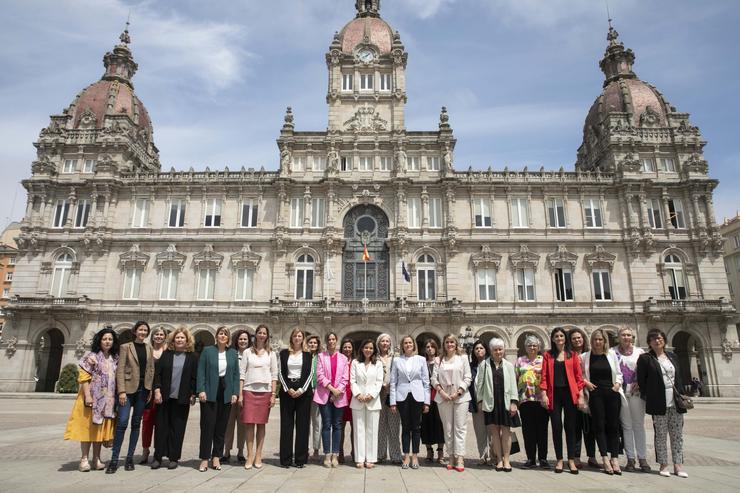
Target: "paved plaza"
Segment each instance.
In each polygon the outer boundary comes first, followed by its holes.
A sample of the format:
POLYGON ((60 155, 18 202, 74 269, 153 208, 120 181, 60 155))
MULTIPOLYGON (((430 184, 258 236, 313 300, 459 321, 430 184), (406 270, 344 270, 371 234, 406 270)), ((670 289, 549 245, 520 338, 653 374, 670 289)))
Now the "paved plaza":
MULTIPOLYGON (((197 404, 191 411, 181 467, 173 471, 162 469, 155 471, 137 464, 135 472, 126 472, 121 468, 113 477, 100 472, 81 473, 77 471, 79 443, 63 441, 62 436, 73 401, 68 398, 31 398, 5 394, 0 397, 0 491, 14 492, 37 491, 72 492, 116 491, 137 492, 149 491, 164 492, 189 491, 309 492, 328 491, 364 492, 509 491, 538 491, 557 488, 561 491, 738 491, 740 487, 740 401, 701 402, 687 417, 685 428, 686 468, 690 479, 664 478, 656 474, 625 473, 620 477, 610 477, 597 471, 584 470, 577 476, 538 470, 527 471, 516 469, 509 474, 478 466, 470 458, 464 473, 450 472, 438 465, 423 466, 418 470, 402 470, 396 466, 382 465, 371 471, 357 470, 350 464, 329 470, 313 463, 304 469, 283 469, 277 466, 277 453, 279 422, 277 409, 273 411, 268 428, 264 469, 247 471, 239 465, 224 465, 223 470, 201 473, 196 470, 199 429, 199 410, 197 404)), ((468 428, 468 457, 475 457, 472 426, 468 428)), ((512 459, 515 466, 524 459, 521 452, 512 459)), ((655 457, 650 443, 648 457, 655 457)), ((104 448, 104 459, 108 458, 110 450, 104 448)), ((647 438, 652 442, 652 429, 647 438)))

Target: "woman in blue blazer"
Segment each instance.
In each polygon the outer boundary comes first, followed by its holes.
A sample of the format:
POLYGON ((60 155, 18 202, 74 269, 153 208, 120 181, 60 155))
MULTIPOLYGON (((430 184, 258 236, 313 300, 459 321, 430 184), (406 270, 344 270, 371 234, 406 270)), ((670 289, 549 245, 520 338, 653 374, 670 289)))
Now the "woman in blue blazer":
POLYGON ((200 444, 200 454, 201 463, 199 469, 202 473, 208 470, 208 459, 212 459, 212 467, 217 470, 221 470, 220 459, 223 455, 224 439, 231 406, 236 403, 240 392, 240 379, 238 357, 236 350, 229 347, 230 339, 229 330, 225 327, 219 327, 216 332, 216 345, 205 348, 199 358, 196 389, 201 409, 200 425, 201 429, 200 444))
POLYGON ((401 341, 402 356, 394 359, 391 369, 390 384, 390 396, 391 411, 400 413, 402 426, 401 439, 404 456, 402 464, 402 469, 419 469, 418 455, 421 435, 421 415, 429 411, 430 397, 430 379, 426 359, 418 354, 415 340, 410 336, 405 336, 401 341), (409 456, 411 451, 411 463, 409 456))

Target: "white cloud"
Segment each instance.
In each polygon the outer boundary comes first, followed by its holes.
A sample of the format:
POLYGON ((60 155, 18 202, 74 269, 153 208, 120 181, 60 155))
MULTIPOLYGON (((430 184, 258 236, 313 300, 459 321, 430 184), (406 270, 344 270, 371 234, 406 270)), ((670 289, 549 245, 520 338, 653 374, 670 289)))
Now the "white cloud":
MULTIPOLYGON (((512 24, 523 23, 539 27, 552 27, 563 24, 570 24, 583 21, 584 18, 601 19, 605 23, 607 16, 604 0, 478 0, 488 6, 495 15, 512 24)), ((611 2, 611 12, 613 16, 626 11, 635 4, 637 0, 622 0, 619 4, 611 2)))
POLYGON ((405 0, 406 8, 411 12, 420 18, 425 19, 434 16, 441 10, 443 6, 453 4, 457 0, 405 0))

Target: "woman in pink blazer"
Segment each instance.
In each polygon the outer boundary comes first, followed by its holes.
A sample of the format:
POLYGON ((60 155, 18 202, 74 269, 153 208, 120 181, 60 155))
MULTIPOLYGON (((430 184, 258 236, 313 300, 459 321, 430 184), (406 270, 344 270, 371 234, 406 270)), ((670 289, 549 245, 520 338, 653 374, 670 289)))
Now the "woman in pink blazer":
POLYGON ((338 467, 338 455, 340 447, 341 425, 344 408, 348 405, 347 395, 345 390, 348 383, 349 367, 349 361, 347 357, 337 351, 337 335, 331 331, 326 337, 326 351, 319 354, 316 371, 317 375, 317 382, 313 401, 319 405, 322 422, 322 440, 325 454, 324 467, 338 467))

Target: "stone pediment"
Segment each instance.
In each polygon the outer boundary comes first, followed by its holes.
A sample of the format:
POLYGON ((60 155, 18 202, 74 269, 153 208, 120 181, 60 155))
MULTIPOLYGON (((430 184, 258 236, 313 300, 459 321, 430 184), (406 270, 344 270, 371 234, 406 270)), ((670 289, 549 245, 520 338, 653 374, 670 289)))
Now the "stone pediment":
POLYGON ((263 257, 252 251, 250 244, 245 244, 239 252, 231 256, 231 264, 234 269, 240 269, 244 268, 251 269, 256 269, 263 257))
POLYGON ((186 259, 186 255, 181 253, 176 250, 176 246, 174 244, 170 244, 167 248, 167 250, 156 255, 155 259, 156 263, 159 268, 172 268, 172 267, 181 269, 185 263, 186 259))
POLYGON ((215 252, 211 244, 206 244, 204 250, 193 256, 193 264, 196 270, 205 269, 220 269, 224 256, 215 252))
POLYGON ((568 251, 566 246, 562 244, 559 244, 555 253, 548 254, 547 258, 551 268, 553 269, 557 268, 566 267, 574 268, 578 257, 577 254, 568 251))
POLYGON ((120 255, 119 260, 119 264, 123 269, 130 268, 139 268, 144 269, 146 266, 150 257, 146 254, 142 253, 138 244, 133 244, 127 252, 120 255))
POLYGON ((493 253, 489 245, 482 245, 480 252, 471 255, 471 261, 475 269, 495 268, 494 269, 498 270, 501 262, 502 256, 499 254, 493 253))
POLYGON ((585 261, 590 269, 599 268, 607 268, 611 271, 617 256, 606 251, 602 245, 596 245, 593 253, 585 254, 585 261))
POLYGON ((514 269, 523 268, 531 268, 536 269, 539 261, 539 255, 529 251, 528 247, 522 243, 518 252, 509 256, 511 264, 514 269))
POLYGON ((368 133, 384 131, 388 130, 388 122, 382 118, 376 112, 375 108, 366 104, 362 107, 358 108, 354 116, 348 120, 344 122, 345 130, 357 133, 368 133))

